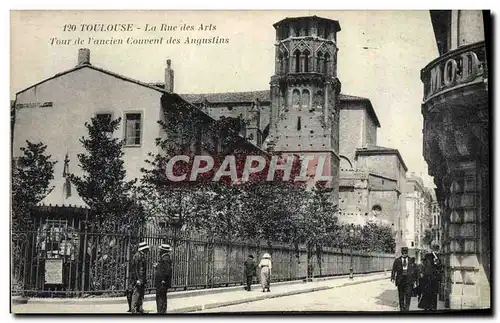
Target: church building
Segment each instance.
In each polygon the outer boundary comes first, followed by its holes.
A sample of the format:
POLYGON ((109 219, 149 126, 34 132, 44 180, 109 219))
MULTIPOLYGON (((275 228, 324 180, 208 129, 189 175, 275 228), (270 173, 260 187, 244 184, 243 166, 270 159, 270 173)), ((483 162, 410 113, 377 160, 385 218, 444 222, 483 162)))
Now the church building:
POLYGON ((403 243, 405 204, 404 188, 407 168, 398 150, 377 145, 377 129, 381 126, 374 109, 369 99, 342 93, 340 81, 337 74, 337 34, 341 29, 338 21, 312 16, 310 17, 286 18, 274 24, 276 33, 274 74, 270 78, 270 90, 239 92, 192 94, 179 94, 187 101, 197 106, 215 119, 227 117, 242 118, 246 125, 243 135, 256 145, 264 149, 284 153, 296 153, 301 155, 326 156, 329 163, 328 168, 333 179, 331 186, 333 190, 332 197, 339 207, 340 219, 349 223, 362 224, 371 220, 389 225, 393 228, 398 246, 403 243))

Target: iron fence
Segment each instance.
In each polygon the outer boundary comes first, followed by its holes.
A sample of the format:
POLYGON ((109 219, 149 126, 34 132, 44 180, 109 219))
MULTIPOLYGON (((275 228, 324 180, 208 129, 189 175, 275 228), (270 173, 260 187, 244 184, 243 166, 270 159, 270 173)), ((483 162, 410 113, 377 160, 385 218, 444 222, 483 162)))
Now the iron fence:
MULTIPOLYGON (((351 251, 325 247, 320 257, 307 251, 305 246, 296 246, 280 243, 272 243, 270 248, 266 242, 236 240, 231 242, 212 239, 210 235, 199 233, 188 233, 148 225, 136 237, 128 233, 114 232, 101 233, 85 225, 85 221, 74 216, 71 220, 60 218, 40 218, 33 224, 33 229, 21 232, 12 232, 12 275, 13 279, 12 292, 30 297, 83 297, 92 295, 113 296, 121 296, 129 285, 130 262, 138 242, 145 241, 152 247, 148 256, 147 284, 148 292, 154 291, 154 264, 158 258, 158 246, 162 243, 172 244, 173 273, 172 290, 183 290, 240 285, 245 282, 243 264, 248 254, 254 255, 257 264, 263 253, 268 252, 272 255, 274 282, 306 279, 310 277, 319 277, 349 274, 351 265, 351 251)), ((352 258, 354 274, 377 272, 390 270, 394 256, 390 254, 354 252, 352 258)))

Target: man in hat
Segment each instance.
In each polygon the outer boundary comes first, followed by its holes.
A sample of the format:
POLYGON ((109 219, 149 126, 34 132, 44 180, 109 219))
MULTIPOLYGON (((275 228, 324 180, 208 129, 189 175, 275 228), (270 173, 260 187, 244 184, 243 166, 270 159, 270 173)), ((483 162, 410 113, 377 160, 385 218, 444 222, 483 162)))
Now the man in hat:
POLYGON ((408 247, 401 247, 401 253, 402 255, 394 260, 391 276, 391 282, 395 281, 395 285, 397 286, 398 290, 398 295, 399 301, 400 311, 408 311, 409 309, 414 286, 416 282, 417 277, 415 276, 417 275, 415 266, 411 266, 408 255, 408 247))
POLYGON ((167 309, 167 290, 171 287, 172 273, 172 261, 170 255, 172 248, 167 244, 161 244, 159 248, 160 254, 160 258, 158 263, 156 266, 155 282, 156 288, 156 295, 157 313, 162 314, 166 313, 167 309))
POLYGON ((138 246, 138 251, 134 254, 130 268, 131 274, 131 280, 129 286, 129 290, 127 296, 129 307, 129 312, 136 313, 145 313, 142 306, 145 292, 147 263, 147 255, 149 251, 149 245, 145 242, 141 242, 138 246))
POLYGON ((244 263, 244 272, 246 279, 246 285, 245 289, 248 291, 251 291, 251 287, 252 281, 254 276, 256 276, 256 264, 255 264, 253 255, 249 255, 247 259, 244 263))

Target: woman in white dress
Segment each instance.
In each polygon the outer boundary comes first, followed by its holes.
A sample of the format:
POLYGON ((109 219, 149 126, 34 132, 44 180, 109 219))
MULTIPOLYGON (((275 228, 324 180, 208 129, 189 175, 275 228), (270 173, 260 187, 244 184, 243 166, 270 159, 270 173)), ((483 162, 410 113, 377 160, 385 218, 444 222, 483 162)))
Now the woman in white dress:
POLYGON ((261 279, 262 291, 265 292, 270 292, 270 280, 272 265, 271 261, 271 257, 269 253, 265 253, 262 258, 258 266, 260 268, 261 276, 260 274, 261 279))

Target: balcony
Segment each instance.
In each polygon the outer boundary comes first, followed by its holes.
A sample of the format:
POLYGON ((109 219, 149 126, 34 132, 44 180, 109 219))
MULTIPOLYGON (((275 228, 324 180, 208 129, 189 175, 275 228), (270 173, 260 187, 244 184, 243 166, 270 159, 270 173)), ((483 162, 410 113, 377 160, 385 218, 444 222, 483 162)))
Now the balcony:
POLYGON ((424 85, 424 96, 423 101, 424 109, 430 111, 443 105, 453 105, 457 103, 461 105, 488 105, 488 72, 485 42, 479 42, 474 44, 463 46, 455 50, 449 52, 430 62, 421 72, 421 79, 424 85))

